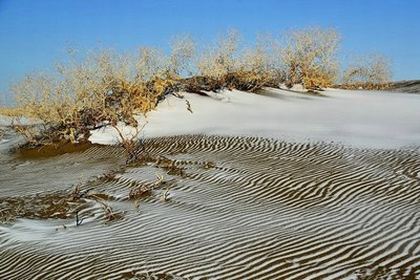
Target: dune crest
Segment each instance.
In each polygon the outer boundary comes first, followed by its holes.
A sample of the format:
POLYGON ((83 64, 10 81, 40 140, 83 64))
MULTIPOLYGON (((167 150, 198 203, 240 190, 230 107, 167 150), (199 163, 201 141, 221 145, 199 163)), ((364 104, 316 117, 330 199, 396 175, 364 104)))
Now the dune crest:
MULTIPOLYGON (((183 100, 174 96, 169 96, 159 104, 157 108, 147 115, 147 123, 139 137, 152 137, 191 134, 257 136, 302 141, 332 141, 351 145, 368 147, 393 148, 416 144, 420 143, 420 129, 418 123, 420 116, 420 96, 416 95, 366 91, 351 91, 332 89, 324 90, 321 95, 302 94, 278 89, 268 89, 259 94, 225 90, 218 93, 211 93, 209 97, 188 93, 183 93, 183 100), (189 112, 186 108, 187 99, 193 113, 189 112)), ((89 140, 94 143, 107 144, 115 144, 118 139, 116 132, 112 127, 93 131, 89 140)), ((126 127, 122 130, 129 135, 133 131, 126 127)), ((138 117, 139 122, 144 123, 144 118, 138 117)))

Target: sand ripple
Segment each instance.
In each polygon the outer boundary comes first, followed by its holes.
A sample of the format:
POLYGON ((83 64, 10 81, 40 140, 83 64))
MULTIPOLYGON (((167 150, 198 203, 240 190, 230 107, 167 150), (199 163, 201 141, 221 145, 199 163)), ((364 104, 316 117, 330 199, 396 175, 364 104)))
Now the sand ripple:
MULTIPOLYGON (((291 143, 253 137, 178 136, 146 140, 150 156, 163 156, 170 161, 171 168, 177 167, 182 173, 171 173, 161 164, 150 162, 131 167, 106 181, 87 183, 87 187, 94 187, 96 192, 106 193, 118 199, 111 202, 113 208, 124 212, 124 220, 106 223, 100 210, 91 209, 89 219, 79 227, 74 226, 74 220, 35 220, 21 219, 11 225, 0 225, 0 279, 151 279, 320 279, 405 279, 415 279, 420 276, 417 270, 420 265, 420 152, 418 146, 398 150, 360 149, 320 143, 291 143), (157 175, 162 175, 166 183, 152 191, 152 195, 135 202, 126 200, 129 190, 136 184, 153 184, 157 175), (162 201, 161 196, 165 189, 169 189, 169 201, 162 201)), ((29 181, 12 180, 10 174, 1 178, 0 196, 19 195, 25 189, 35 192, 29 181)), ((94 154, 98 157, 110 155, 110 149, 93 148, 81 154, 68 156, 68 162, 94 154)), ((75 174, 95 165, 91 163, 78 166, 71 165, 67 171, 75 174)), ((57 172, 49 162, 43 163, 45 174, 57 172)), ((60 156, 60 162, 66 162, 66 156, 60 156)), ((22 167, 23 173, 31 169, 22 167)))

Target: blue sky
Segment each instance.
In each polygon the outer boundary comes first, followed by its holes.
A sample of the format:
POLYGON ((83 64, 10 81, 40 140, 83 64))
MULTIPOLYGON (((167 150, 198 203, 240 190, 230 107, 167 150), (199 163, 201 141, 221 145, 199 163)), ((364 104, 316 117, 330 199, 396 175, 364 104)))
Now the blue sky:
POLYGON ((84 0, 0 0, 0 103, 7 99, 9 84, 22 77, 27 73, 46 69, 62 58, 67 47, 75 47, 81 49, 91 49, 97 47, 107 47, 130 51, 141 45, 150 45, 167 48, 167 44, 174 35, 182 33, 190 33, 201 42, 212 40, 228 28, 235 28, 241 31, 245 41, 251 41, 256 34, 263 32, 278 33, 285 30, 310 26, 336 27, 342 35, 342 44, 341 53, 343 57, 360 53, 380 52, 390 57, 393 63, 394 79, 420 79, 420 0, 292 0, 286 1, 276 0, 218 0, 181 0, 177 1, 163 0, 138 1, 84 0))

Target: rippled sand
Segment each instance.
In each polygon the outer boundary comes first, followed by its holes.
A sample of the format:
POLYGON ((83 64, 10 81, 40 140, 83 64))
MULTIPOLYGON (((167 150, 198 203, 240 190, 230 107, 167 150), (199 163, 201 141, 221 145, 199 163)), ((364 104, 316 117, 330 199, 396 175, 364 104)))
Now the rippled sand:
POLYGON ((357 148, 321 143, 295 143, 252 137, 178 136, 146 140, 150 159, 122 170, 106 179, 94 180, 98 175, 121 166, 122 152, 111 147, 94 146, 83 152, 42 159, 16 158, 12 155, 0 155, 0 177, 0 199, 11 198, 26 195, 28 205, 37 193, 63 195, 71 191, 77 182, 84 181, 80 189, 108 195, 107 203, 116 211, 123 214, 122 220, 107 221, 102 206, 91 202, 81 215, 85 220, 77 228, 74 217, 63 219, 21 218, 9 224, 0 224, 0 279, 137 279, 190 279, 359 279, 419 279, 420 250, 420 147, 412 146, 396 149, 379 149, 357 148), (163 182, 152 190, 151 194, 136 200, 128 200, 130 190, 139 186, 153 186, 157 175, 163 176, 163 182), (169 195, 166 201, 161 198, 167 190, 169 195))

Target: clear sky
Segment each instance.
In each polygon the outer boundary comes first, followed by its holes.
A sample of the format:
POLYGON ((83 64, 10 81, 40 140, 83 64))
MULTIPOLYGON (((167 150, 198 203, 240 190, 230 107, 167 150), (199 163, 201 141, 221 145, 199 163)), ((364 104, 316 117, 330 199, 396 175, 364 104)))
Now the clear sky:
POLYGON ((130 1, 120 0, 0 0, 0 103, 8 100, 7 94, 10 83, 22 77, 26 73, 46 69, 63 56, 67 47, 75 47, 81 49, 90 49, 96 47, 108 47, 129 51, 140 45, 151 45, 164 48, 173 36, 180 33, 190 33, 202 43, 213 39, 228 28, 234 28, 241 31, 245 41, 253 39, 256 34, 263 32, 277 33, 290 29, 310 26, 335 27, 342 35, 342 43, 341 54, 352 55, 360 53, 380 52, 390 57, 393 64, 394 79, 420 79, 420 0, 244 0, 147 0, 130 1))

